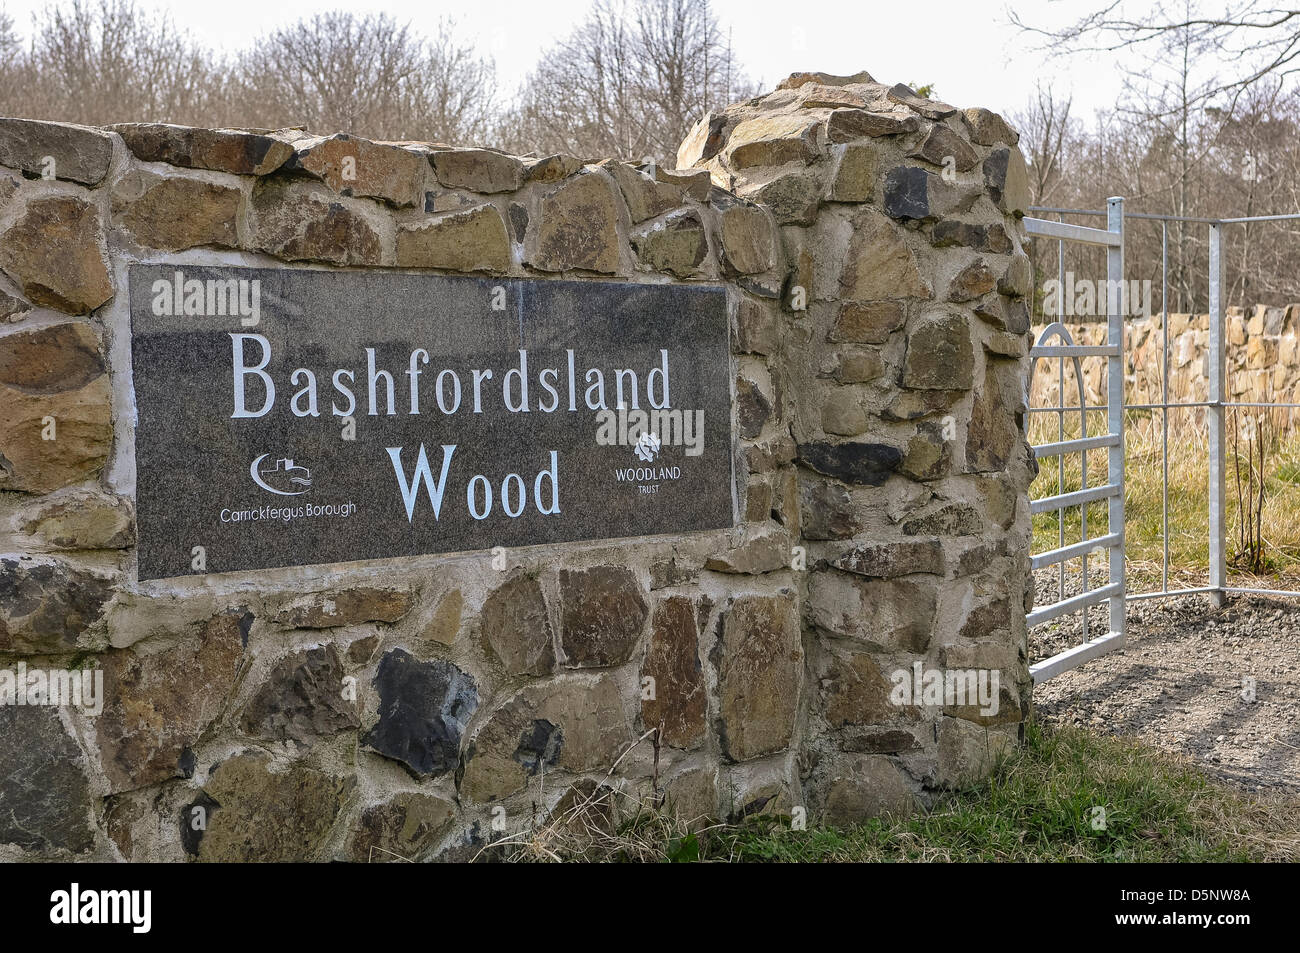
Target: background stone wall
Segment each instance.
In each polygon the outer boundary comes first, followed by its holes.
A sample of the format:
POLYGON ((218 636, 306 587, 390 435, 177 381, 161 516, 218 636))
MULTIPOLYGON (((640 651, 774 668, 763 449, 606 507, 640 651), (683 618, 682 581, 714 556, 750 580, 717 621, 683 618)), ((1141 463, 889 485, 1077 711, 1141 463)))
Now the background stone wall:
POLYGON ((55 857, 140 860, 471 859, 487 841, 535 828, 610 777, 623 815, 647 804, 689 818, 802 809, 811 821, 845 822, 928 803, 943 788, 982 771, 1017 732, 1028 700, 1024 621, 1031 458, 1020 435, 1026 382, 1028 261, 1021 252, 1024 170, 1013 132, 987 110, 960 110, 858 77, 794 76, 771 95, 705 118, 682 147, 678 171, 562 156, 526 157, 416 143, 145 125, 95 129, 0 119, 0 667, 101 668, 107 700, 97 718, 73 708, 0 707, 0 859, 55 857), (236 265, 414 269, 514 276, 720 282, 728 289, 732 326, 738 517, 734 530, 488 552, 139 582, 134 579, 134 419, 125 282, 132 261, 236 265), (1004 694, 999 711, 890 704, 888 673, 913 665, 998 669, 1004 694))
MULTIPOLYGON (((1300 403, 1300 305, 1293 304, 1284 308, 1258 305, 1248 314, 1240 307, 1230 307, 1225 315, 1227 392, 1234 401, 1300 403)), ((1170 402, 1208 400, 1208 314, 1173 314, 1169 323, 1169 398, 1170 402)), ((1161 401, 1164 354, 1163 313, 1126 320, 1126 399, 1128 403, 1153 403, 1161 401)), ((1060 381, 1054 360, 1041 362, 1032 384, 1034 406, 1059 406, 1060 381)), ((1089 360, 1083 363, 1084 389, 1089 406, 1105 405, 1105 361, 1089 360)), ((1105 324, 1092 323, 1066 325, 1076 343, 1105 343, 1105 324)), ((1065 394, 1068 405, 1077 406, 1079 395, 1072 364, 1065 365, 1065 394)), ((1203 421, 1203 410, 1182 411, 1185 420, 1203 421)), ((1278 414, 1278 422, 1289 427, 1294 422, 1289 415, 1278 414)), ((1043 330, 1036 326, 1035 337, 1043 330)))

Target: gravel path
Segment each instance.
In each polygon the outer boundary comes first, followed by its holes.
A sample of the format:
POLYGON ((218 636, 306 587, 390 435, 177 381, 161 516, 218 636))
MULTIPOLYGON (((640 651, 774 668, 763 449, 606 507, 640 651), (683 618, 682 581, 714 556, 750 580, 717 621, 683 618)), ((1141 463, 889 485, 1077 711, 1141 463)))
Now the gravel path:
MULTIPOLYGON (((1071 723, 1112 733, 1138 736, 1154 745, 1187 755, 1212 774, 1250 790, 1279 789, 1300 792, 1300 594, 1296 597, 1233 596, 1223 609, 1214 610, 1205 596, 1128 602, 1126 647, 1056 677, 1034 689, 1037 712, 1048 722, 1071 723), (1254 700, 1247 700, 1248 678, 1254 678, 1254 700)), ((1082 641, 1080 613, 1037 627, 1030 632, 1030 658, 1035 661, 1082 641)), ((1047 569, 1036 579, 1047 602, 1056 599, 1058 577, 1047 569)), ((1090 638, 1106 631, 1104 607, 1091 610, 1090 638)))

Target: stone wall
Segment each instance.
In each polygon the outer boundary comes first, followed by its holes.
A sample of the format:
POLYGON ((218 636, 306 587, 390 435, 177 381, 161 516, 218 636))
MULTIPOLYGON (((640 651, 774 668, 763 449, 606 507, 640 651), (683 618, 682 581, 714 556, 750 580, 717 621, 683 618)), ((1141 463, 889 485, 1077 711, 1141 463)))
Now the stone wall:
POLYGON ((618 812, 649 804, 687 818, 777 811, 837 823, 928 804, 942 789, 983 772, 1018 732, 1030 692, 1025 657, 1029 454, 1022 438, 1030 264, 1021 251, 1025 169, 1012 132, 989 111, 956 109, 870 79, 796 75, 771 95, 704 118, 681 149, 678 172, 563 156, 527 157, 414 143, 134 124, 104 130, 0 119, 0 499, 0 669, 100 669, 104 710, 0 705, 0 859, 253 860, 471 859, 489 840, 535 828, 610 777, 618 812), (727 288, 732 325, 737 518, 733 530, 335 565, 137 581, 134 544, 134 412, 125 278, 131 262, 384 269, 718 284, 727 288), (1001 676, 998 709, 891 700, 891 672, 976 668, 1001 676))
MULTIPOLYGON (((1225 351, 1227 395, 1233 401, 1300 403, 1300 349, 1296 339, 1300 331, 1300 304, 1283 308, 1258 305, 1248 314, 1240 307, 1230 307, 1225 315, 1225 351)), ((1173 403, 1208 400, 1209 341, 1209 315, 1173 313, 1169 323, 1169 400, 1173 403)), ((1126 401, 1131 404, 1161 402, 1164 357, 1163 313, 1126 320, 1126 401)), ((1033 381, 1033 406, 1059 406, 1060 381, 1055 360, 1041 361, 1033 381)), ((1105 405, 1106 361, 1090 359, 1083 362, 1084 389, 1089 406, 1105 405)), ((1104 344, 1106 325, 1094 323, 1066 325, 1075 343, 1104 344)), ((1066 404, 1077 407, 1079 395, 1073 366, 1067 363, 1065 371, 1066 404)), ((1190 410, 1170 419, 1176 427, 1184 420, 1203 421, 1203 410, 1190 410)), ((1041 334, 1042 327, 1035 327, 1034 336, 1041 334)), ((1290 425, 1288 417, 1278 419, 1290 425)))

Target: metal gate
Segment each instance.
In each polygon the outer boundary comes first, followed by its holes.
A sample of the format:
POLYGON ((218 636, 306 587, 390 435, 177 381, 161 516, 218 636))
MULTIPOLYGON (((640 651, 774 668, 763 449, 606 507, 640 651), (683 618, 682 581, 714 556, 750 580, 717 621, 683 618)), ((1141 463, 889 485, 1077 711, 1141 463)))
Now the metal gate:
POLYGON ((1026 617, 1031 627, 1073 612, 1081 612, 1083 642, 1030 666, 1035 685, 1125 644, 1125 601, 1202 594, 1221 606, 1229 593, 1296 597, 1300 592, 1229 585, 1227 570, 1227 459, 1226 422, 1228 412, 1240 408, 1300 409, 1298 402, 1231 401, 1227 389, 1223 238, 1225 226, 1300 220, 1297 214, 1215 219, 1123 212, 1123 198, 1110 198, 1105 211, 1034 207, 1032 213, 1057 215, 1058 221, 1030 216, 1023 220, 1030 237, 1058 241, 1058 285, 1064 287, 1064 251, 1066 241, 1105 247, 1107 263, 1107 335, 1104 345, 1076 343, 1059 320, 1047 326, 1031 349, 1030 391, 1041 361, 1055 359, 1060 386, 1057 407, 1029 407, 1030 414, 1056 414, 1059 440, 1033 446, 1037 460, 1057 459, 1059 489, 1064 482, 1064 460, 1068 454, 1081 454, 1081 489, 1030 501, 1032 514, 1056 511, 1060 528, 1057 548, 1031 555, 1032 570, 1060 566, 1057 600, 1034 608, 1026 617), (1208 269, 1207 399, 1171 401, 1169 390, 1168 228, 1171 222, 1207 227, 1208 269), (1205 411, 1208 484, 1208 585, 1169 589, 1169 413, 1181 409, 1199 409, 1205 411), (1160 414, 1162 431, 1163 499, 1163 554, 1160 589, 1148 592, 1128 593, 1125 569, 1124 499, 1125 417, 1128 411, 1160 414), (1160 224, 1161 234, 1162 375, 1160 401, 1127 404, 1124 389, 1126 292, 1124 253, 1126 219, 1160 224), (1088 407, 1080 361, 1101 357, 1107 361, 1106 405, 1088 407), (1099 547, 1109 553, 1106 585, 1089 590, 1088 558, 1099 547), (1106 484, 1089 487, 1087 450, 1107 449, 1106 484), (1106 534, 1089 537, 1087 503, 1105 499, 1108 504, 1106 534), (1109 604, 1109 631, 1090 639, 1087 609, 1106 600, 1109 604), (1065 594, 1065 562, 1082 559, 1081 593, 1065 594), (1064 379, 1065 361, 1073 362, 1080 406, 1066 407, 1064 379), (1066 509, 1079 507, 1081 534, 1077 543, 1065 541, 1066 509), (1087 434, 1087 414, 1105 409, 1107 433, 1093 436, 1087 434), (1066 223, 1065 216, 1105 217, 1106 230, 1066 223), (1080 436, 1065 440, 1065 420, 1077 411, 1080 422, 1080 436))
POLYGON ((1064 242, 1077 242, 1106 248, 1107 288, 1121 290, 1107 295, 1107 338, 1102 345, 1074 343, 1064 325, 1058 322, 1047 327, 1031 348, 1031 382, 1041 360, 1055 359, 1062 384, 1057 408, 1029 408, 1031 413, 1056 413, 1059 440, 1033 446, 1038 461, 1056 457, 1061 476, 1057 490, 1063 490, 1065 457, 1079 453, 1082 473, 1081 489, 1031 500, 1031 514, 1057 511, 1060 530, 1059 546, 1049 551, 1031 555, 1031 569, 1036 570, 1055 565, 1060 567, 1060 588, 1055 602, 1035 607, 1026 617, 1030 628, 1069 613, 1082 612, 1083 642, 1030 666, 1035 685, 1125 644, 1124 471, 1123 361, 1124 357, 1123 297, 1124 261, 1124 218, 1122 197, 1108 199, 1106 230, 1037 218, 1023 219, 1029 236, 1058 240, 1058 270, 1064 272, 1064 242), (1081 360, 1100 357, 1107 360, 1106 433, 1089 436, 1081 360), (1066 360, 1073 362, 1079 389, 1080 436, 1065 440, 1065 415, 1077 409, 1065 407, 1064 369, 1066 360), (1103 485, 1088 486, 1087 451, 1105 448, 1107 452, 1107 472, 1103 485), (1100 548, 1108 559, 1108 581, 1104 586, 1089 590, 1088 563, 1091 553, 1100 548), (1094 537, 1088 536, 1087 504, 1102 500, 1107 502, 1107 532, 1094 537), (1087 608, 1104 602, 1109 602, 1109 631, 1089 639, 1087 608), (1065 592, 1065 562, 1082 559, 1082 591, 1068 597, 1065 592), (1080 540, 1065 541, 1066 510, 1080 507, 1080 540))

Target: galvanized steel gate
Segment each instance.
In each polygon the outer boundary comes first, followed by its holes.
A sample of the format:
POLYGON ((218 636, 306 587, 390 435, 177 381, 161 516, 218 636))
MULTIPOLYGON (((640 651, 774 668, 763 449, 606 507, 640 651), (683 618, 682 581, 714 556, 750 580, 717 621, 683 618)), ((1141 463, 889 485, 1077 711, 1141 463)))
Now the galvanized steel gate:
POLYGON ((1083 642, 1030 666, 1035 685, 1125 644, 1125 600, 1206 594, 1219 606, 1228 593, 1297 597, 1300 592, 1228 586, 1226 524, 1226 413, 1236 408, 1300 409, 1298 403, 1227 400, 1223 233, 1227 225, 1300 220, 1298 214, 1213 219, 1124 212, 1123 198, 1110 198, 1105 211, 1046 208, 1032 208, 1033 213, 1058 215, 1057 221, 1029 216, 1023 220, 1030 237, 1058 241, 1058 282, 1064 287, 1064 250, 1066 241, 1105 247, 1107 263, 1107 335, 1104 345, 1074 343, 1067 328, 1059 320, 1047 326, 1031 349, 1030 393, 1039 361, 1056 359, 1059 386, 1057 407, 1029 407, 1030 414, 1056 414, 1059 440, 1033 446, 1037 460, 1056 458, 1062 485, 1066 455, 1081 454, 1081 489, 1030 501, 1032 514, 1056 511, 1060 528, 1057 548, 1031 556, 1032 570, 1060 566, 1059 598, 1026 614, 1031 627, 1073 612, 1082 612, 1083 642), (1208 373, 1206 401, 1171 401, 1169 396, 1168 227, 1171 222, 1208 226, 1208 373), (1206 414, 1208 469, 1208 586, 1169 589, 1169 506, 1168 439, 1170 410, 1200 408, 1206 414), (1161 588, 1152 592, 1128 593, 1125 567, 1124 496, 1125 411, 1148 411, 1161 414, 1163 446, 1163 555, 1161 588), (1124 255, 1125 219, 1155 222, 1161 225, 1163 358, 1161 401, 1126 405, 1124 390, 1126 297, 1124 255), (1092 356, 1107 359, 1107 405, 1087 406, 1080 361, 1092 356), (1106 484, 1089 487, 1087 451, 1107 449, 1106 484), (1089 589, 1088 559, 1099 548, 1108 556, 1108 575, 1104 586, 1089 589), (1108 502, 1106 533, 1089 537, 1087 504, 1104 499, 1108 502), (1103 602, 1109 603, 1109 630, 1090 639, 1087 609, 1103 602), (1065 595, 1065 562, 1082 559, 1081 592, 1065 595), (1065 406, 1064 368, 1067 360, 1073 363, 1079 399, 1078 408, 1065 406), (1067 508, 1080 507, 1080 540, 1067 543, 1064 538, 1067 508), (1088 435, 1088 412, 1105 411, 1107 425, 1105 434, 1088 435), (1106 230, 1064 222, 1066 215, 1105 217, 1106 230), (1079 437, 1065 438, 1065 417, 1078 411, 1080 423, 1079 437))
MULTIPOLYGON (((1064 458, 1070 454, 1081 454, 1082 489, 1031 500, 1031 514, 1056 510, 1061 531, 1058 548, 1032 555, 1031 566, 1035 570, 1054 565, 1061 567, 1061 588, 1056 602, 1036 607, 1026 616, 1030 628, 1069 613, 1083 611, 1083 643, 1030 666, 1035 685, 1122 645, 1125 638, 1124 478, 1124 359, 1123 294, 1107 295, 1107 338, 1103 345, 1077 344, 1060 321, 1047 326, 1031 349, 1031 380, 1040 360, 1055 358, 1062 384, 1057 408, 1029 408, 1031 413, 1056 413, 1060 440, 1033 447, 1037 460, 1056 457, 1064 480, 1064 458), (1107 433, 1090 436, 1080 359, 1087 357, 1107 358, 1107 433), (1080 436, 1065 440, 1065 414, 1074 410, 1065 406, 1064 369, 1066 360, 1073 361, 1079 388, 1080 436), (1107 449, 1107 473, 1104 485, 1088 487, 1087 450, 1107 449), (1088 565, 1090 555, 1100 547, 1108 560, 1108 580, 1104 586, 1089 590, 1088 565), (1087 517, 1087 503, 1107 500, 1107 532, 1090 538, 1087 517), (1087 608, 1104 602, 1109 604, 1109 631, 1089 639, 1087 608), (1081 592, 1067 597, 1064 591, 1064 563, 1081 558, 1083 566, 1081 592), (1065 542, 1065 510, 1081 506, 1081 539, 1076 542, 1065 542)), ((1106 249, 1108 288, 1121 288, 1124 276, 1124 218, 1122 197, 1109 199, 1106 230, 1036 218, 1023 220, 1031 236, 1058 240, 1058 262, 1063 270, 1065 241, 1101 246, 1106 249)))

